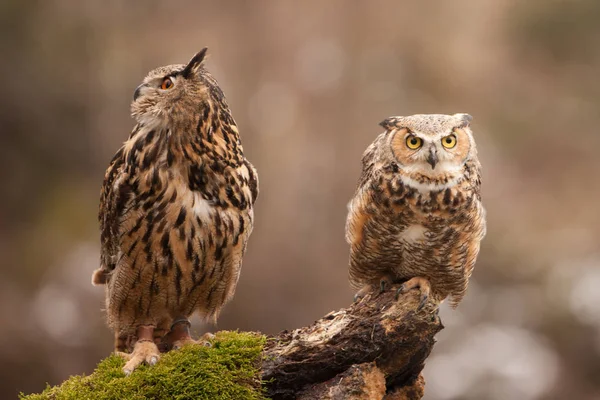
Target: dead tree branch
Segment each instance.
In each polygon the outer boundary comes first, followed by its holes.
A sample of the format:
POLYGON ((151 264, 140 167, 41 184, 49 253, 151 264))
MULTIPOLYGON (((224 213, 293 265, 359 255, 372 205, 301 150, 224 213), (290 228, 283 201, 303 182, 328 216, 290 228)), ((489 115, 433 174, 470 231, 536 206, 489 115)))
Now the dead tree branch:
POLYGON ((408 400, 419 399, 423 396, 424 380, 420 374, 435 342, 434 337, 443 327, 437 313, 437 304, 429 303, 417 313, 418 293, 413 291, 395 299, 395 287, 381 294, 368 295, 360 301, 345 309, 330 313, 310 326, 292 331, 285 331, 269 339, 265 348, 262 370, 268 397, 275 399, 404 399, 408 400))

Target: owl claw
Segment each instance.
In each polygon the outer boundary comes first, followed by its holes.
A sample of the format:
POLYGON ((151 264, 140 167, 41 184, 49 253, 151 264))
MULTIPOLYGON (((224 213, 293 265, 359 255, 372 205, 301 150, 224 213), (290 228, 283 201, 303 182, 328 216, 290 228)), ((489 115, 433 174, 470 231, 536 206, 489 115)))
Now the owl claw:
POLYGON ((206 347, 211 347, 213 346, 212 342, 216 337, 214 334, 210 333, 206 333, 201 337, 200 342, 206 347))
POLYGON ((394 281, 394 280, 393 276, 389 275, 384 275, 380 280, 379 285, 380 287, 379 294, 381 294, 390 286, 391 286, 394 281))
POLYGON ((426 304, 429 297, 427 293, 422 293, 420 298, 420 302, 418 307, 417 308, 417 312, 421 311, 424 307, 426 304))
POLYGON ((117 352, 118 355, 128 360, 123 369, 123 371, 127 377, 138 367, 142 364, 145 363, 151 366, 155 365, 159 360, 159 352, 158 348, 154 342, 149 340, 138 340, 134 347, 134 351, 130 354, 117 352))
POLYGON ((185 346, 191 344, 196 344, 197 342, 191 338, 187 339, 181 339, 173 343, 173 345, 172 349, 175 350, 179 350, 185 346))
POLYGON ((359 293, 356 293, 353 297, 353 302, 356 303, 360 301, 364 296, 359 293))
POLYGON ((189 344, 198 344, 207 347, 212 347, 212 343, 210 341, 214 339, 215 335, 211 333, 206 333, 198 340, 193 339, 190 334, 190 322, 185 318, 180 318, 174 322, 169 333, 165 336, 164 340, 167 344, 167 346, 175 350, 178 350, 189 344))
MULTIPOLYGON (((124 375, 129 376, 140 365, 144 363, 152 366, 158 362, 160 357, 160 353, 158 348, 153 339, 154 330, 154 326, 148 325, 143 325, 138 327, 136 337, 137 335, 137 341, 134 346, 132 353, 128 354, 120 351, 116 351, 115 354, 123 358, 127 361, 123 369, 124 375)), ((120 341, 118 344, 123 345, 120 341)))
POLYGON ((215 335, 208 333, 204 335, 199 340, 195 340, 190 337, 188 338, 184 338, 180 339, 173 343, 173 349, 178 350, 187 345, 194 344, 200 345, 206 347, 212 347, 212 343, 208 340, 212 340, 215 335))
POLYGON ((373 288, 371 284, 366 284, 357 292, 356 293, 353 298, 355 303, 359 301, 364 298, 367 294, 373 290, 373 288))
POLYGON ((399 299, 400 295, 405 293, 404 286, 404 284, 403 284, 396 290, 395 299, 397 301, 399 299))
POLYGON ((425 278, 418 277, 414 277, 405 282, 396 290, 396 295, 395 297, 397 301, 400 295, 406 293, 412 289, 417 288, 421 291, 419 304, 416 311, 421 311, 427 303, 431 291, 431 287, 429 281, 425 278))
POLYGON ((383 278, 380 282, 380 290, 379 292, 380 294, 384 292, 388 282, 384 279, 383 278))
POLYGON ((393 276, 384 275, 379 281, 378 289, 376 283, 370 283, 366 284, 355 294, 353 298, 353 302, 355 303, 359 301, 363 298, 369 293, 375 293, 380 295, 385 292, 388 287, 392 285, 393 281, 393 276))

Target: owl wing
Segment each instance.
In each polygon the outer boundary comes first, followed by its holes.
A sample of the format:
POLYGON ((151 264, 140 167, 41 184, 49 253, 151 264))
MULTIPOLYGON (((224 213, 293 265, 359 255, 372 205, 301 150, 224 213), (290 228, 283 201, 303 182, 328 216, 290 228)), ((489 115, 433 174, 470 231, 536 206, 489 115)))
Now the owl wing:
POLYGON ((467 270, 467 276, 471 275, 480 246, 480 242, 485 236, 487 232, 486 215, 486 211, 481 200, 481 168, 478 162, 473 165, 474 172, 472 180, 472 186, 474 194, 474 200, 475 208, 473 214, 473 227, 475 235, 475 245, 471 252, 473 261, 469 263, 467 270))
POLYGON ((382 199, 382 188, 377 183, 382 173, 381 169, 377 165, 381 157, 380 152, 382 143, 385 138, 385 134, 381 134, 367 149, 362 158, 362 172, 355 195, 348 205, 349 210, 346 225, 346 239, 350 246, 350 267, 349 272, 351 285, 358 289, 367 283, 373 283, 388 273, 389 268, 376 258, 378 251, 370 247, 375 246, 375 242, 369 238, 380 226, 375 220, 379 212, 377 199, 382 199))
MULTIPOLYGON (((366 206, 371 202, 372 198, 369 193, 373 182, 379 177, 380 173, 376 168, 376 164, 381 158, 381 149, 387 133, 387 132, 378 136, 374 142, 368 146, 362 156, 361 163, 362 167, 355 195, 348 205, 350 213, 348 215, 348 224, 352 215, 352 209, 361 210, 366 210, 366 206)), ((349 226, 347 224, 346 229, 347 235, 349 226)))
POLYGON ((463 212, 467 216, 468 226, 461 225, 452 227, 457 231, 462 233, 461 242, 465 244, 456 250, 456 254, 460 256, 461 263, 457 263, 457 268, 462 268, 464 277, 462 281, 462 286, 451 295, 450 304, 452 307, 456 307, 465 295, 469 279, 473 271, 480 249, 480 243, 486 234, 486 211, 482 204, 480 191, 481 185, 481 170, 478 162, 472 162, 467 164, 467 171, 469 171, 469 179, 470 185, 466 191, 470 193, 467 197, 472 196, 471 206, 463 212))
POLYGON ((481 195, 480 191, 481 183, 481 176, 480 169, 477 167, 474 179, 474 204, 475 206, 471 214, 473 234, 473 240, 471 240, 468 247, 468 251, 465 272, 467 278, 471 277, 480 248, 480 244, 487 232, 486 215, 486 211, 481 201, 481 195))
POLYGON ((100 268, 94 271, 92 278, 92 283, 96 285, 105 284, 108 280, 109 274, 115 269, 119 254, 119 228, 122 216, 131 198, 131 188, 128 183, 128 174, 125 169, 124 146, 114 156, 106 172, 101 190, 99 214, 98 216, 101 230, 101 262, 100 268))
POLYGON ((374 175, 375 165, 377 161, 380 157, 380 150, 385 138, 388 133, 384 133, 379 135, 373 143, 369 145, 363 154, 361 161, 362 166, 361 175, 359 179, 357 190, 357 194, 361 189, 365 187, 368 182, 374 175))
POLYGON ((258 175, 256 170, 252 164, 248 160, 244 159, 244 165, 248 172, 248 185, 250 190, 251 196, 251 204, 254 204, 258 196, 259 192, 259 188, 258 175))
POLYGON ((368 201, 366 192, 368 184, 373 175, 374 165, 374 144, 371 144, 363 154, 362 161, 362 169, 357 188, 353 197, 348 204, 348 212, 345 232, 346 236, 346 240, 351 246, 358 244, 361 239, 362 231, 364 224, 362 220, 367 217, 365 208, 368 201))

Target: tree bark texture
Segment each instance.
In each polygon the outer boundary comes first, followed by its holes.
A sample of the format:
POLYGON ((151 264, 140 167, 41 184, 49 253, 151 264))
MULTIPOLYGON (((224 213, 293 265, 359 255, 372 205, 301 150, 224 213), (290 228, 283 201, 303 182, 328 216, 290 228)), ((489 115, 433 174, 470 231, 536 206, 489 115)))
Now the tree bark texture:
POLYGON ((347 308, 329 314, 307 327, 281 333, 268 339, 264 353, 262 370, 268 398, 277 399, 359 399, 412 400, 422 398, 425 384, 421 372, 435 342, 434 335, 444 328, 438 316, 438 304, 430 302, 418 312, 419 292, 415 290, 396 298, 396 287, 392 287, 382 293, 374 292, 347 308))

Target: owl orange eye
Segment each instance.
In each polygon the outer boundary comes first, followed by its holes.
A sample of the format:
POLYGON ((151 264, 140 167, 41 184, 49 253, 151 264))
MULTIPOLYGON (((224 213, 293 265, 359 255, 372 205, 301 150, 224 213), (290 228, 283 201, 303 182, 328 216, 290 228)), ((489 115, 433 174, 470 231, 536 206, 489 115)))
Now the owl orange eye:
POLYGON ((420 148, 422 145, 422 140, 419 138, 413 135, 409 135, 406 139, 406 143, 407 147, 414 150, 420 148))
POLYGON ((169 89, 173 87, 173 82, 171 78, 167 77, 168 78, 164 78, 161 84, 161 89, 165 90, 169 89))
POLYGON ((442 145, 446 148, 452 148, 456 146, 457 140, 455 135, 453 134, 452 134, 445 137, 441 139, 442 145))

